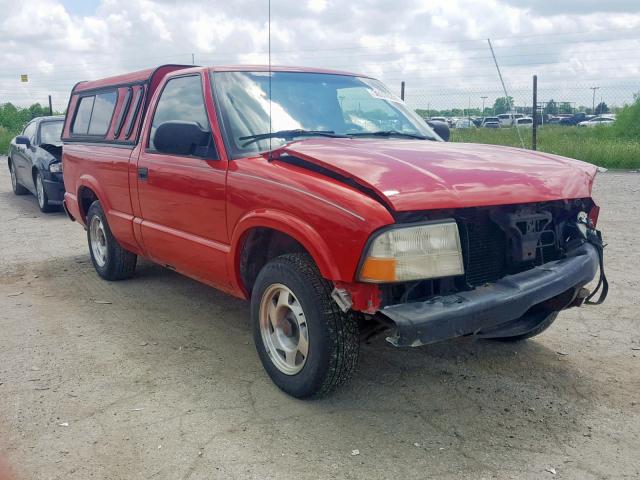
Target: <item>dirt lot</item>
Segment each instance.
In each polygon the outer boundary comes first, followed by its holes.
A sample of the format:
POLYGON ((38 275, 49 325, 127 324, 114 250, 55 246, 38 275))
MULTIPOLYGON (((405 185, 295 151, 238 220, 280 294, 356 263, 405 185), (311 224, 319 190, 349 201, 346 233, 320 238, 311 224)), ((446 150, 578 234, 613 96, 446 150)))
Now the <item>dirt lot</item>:
POLYGON ((597 179, 596 197, 603 208, 600 225, 606 234, 610 298, 604 306, 581 308, 564 313, 552 328, 536 339, 517 345, 465 340, 416 349, 396 350, 380 339, 362 348, 360 367, 352 383, 332 397, 321 401, 297 401, 282 394, 265 375, 252 345, 246 304, 157 266, 142 261, 133 280, 111 284, 98 279, 89 261, 84 231, 61 213, 41 215, 32 196, 14 197, 3 158, 0 179, 0 456, 12 466, 17 479, 56 479, 371 478, 638 478, 640 474, 640 264, 637 244, 640 231, 636 216, 640 194, 640 173, 606 173, 597 179))

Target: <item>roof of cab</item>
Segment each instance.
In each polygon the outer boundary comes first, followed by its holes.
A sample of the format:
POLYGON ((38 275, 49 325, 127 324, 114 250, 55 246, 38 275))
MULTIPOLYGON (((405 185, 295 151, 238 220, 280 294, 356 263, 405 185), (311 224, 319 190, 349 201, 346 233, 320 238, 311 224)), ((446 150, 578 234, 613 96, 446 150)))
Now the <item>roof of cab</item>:
POLYGON ((177 70, 190 68, 194 65, 170 65, 161 65, 157 67, 123 74, 100 79, 91 81, 83 81, 78 83, 72 91, 79 92, 99 89, 105 87, 117 85, 122 85, 140 83, 149 81, 155 74, 161 71, 165 74, 177 70))
POLYGON ((215 72, 244 71, 251 71, 266 72, 270 71, 281 72, 291 72, 314 73, 353 76, 369 77, 368 76, 345 71, 309 67, 287 66, 271 65, 273 66, 263 65, 221 65, 219 66, 213 66, 209 67, 210 70, 215 72))
MULTIPOLYGON (((79 92, 99 89, 104 87, 139 83, 148 81, 153 75, 163 69, 165 74, 177 70, 193 68, 199 68, 192 65, 162 65, 155 68, 151 68, 123 74, 91 81, 80 81, 72 91, 79 92)), ((224 65, 218 66, 205 67, 213 71, 275 71, 319 73, 330 74, 355 76, 356 74, 343 71, 316 68, 288 66, 248 65, 224 65)))

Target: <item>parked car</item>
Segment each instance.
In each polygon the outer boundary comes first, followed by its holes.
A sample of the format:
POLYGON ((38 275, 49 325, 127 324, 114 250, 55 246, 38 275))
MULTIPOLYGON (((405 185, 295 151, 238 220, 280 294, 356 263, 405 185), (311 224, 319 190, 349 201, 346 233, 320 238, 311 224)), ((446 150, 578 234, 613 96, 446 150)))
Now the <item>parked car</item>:
POLYGON ((86 227, 91 263, 104 280, 120 280, 133 276, 138 255, 251 302, 254 341, 263 366, 278 387, 296 397, 320 396, 343 384, 355 370, 361 340, 386 331, 388 342, 399 347, 418 346, 466 335, 514 341, 532 337, 549 328, 560 311, 594 297, 585 288, 602 266, 602 244, 596 228, 598 208, 590 196, 596 166, 554 155, 497 146, 442 142, 427 124, 377 80, 348 73, 306 68, 230 67, 190 67, 173 65, 77 84, 72 91, 64 127, 65 207, 71 219, 86 227))
POLYGON ((593 127, 601 125, 611 125, 615 122, 615 118, 607 116, 597 116, 595 117, 578 123, 578 127, 593 127))
POLYGON ((482 122, 481 125, 482 128, 500 128, 501 125, 499 119, 496 117, 485 117, 482 122))
POLYGON ((513 113, 504 113, 506 114, 501 114, 497 115, 501 127, 513 126, 514 125, 516 120, 525 116, 523 114, 513 113))
POLYGON ((518 127, 532 128, 533 126, 533 119, 530 117, 523 117, 521 118, 517 118, 515 121, 515 125, 518 127))
POLYGON ((447 119, 444 117, 432 117, 428 120, 433 121, 435 121, 445 123, 447 123, 447 119))
POLYGON ((587 120, 587 116, 585 112, 580 112, 570 116, 564 117, 560 119, 559 124, 562 125, 574 125, 574 126, 583 121, 587 120))
POLYGON ((468 118, 461 118, 455 123, 454 128, 459 129, 477 128, 476 127, 476 126, 472 120, 468 118))
POLYGON ((8 154, 8 161, 13 191, 17 195, 23 195, 29 192, 36 196, 40 210, 44 212, 50 212, 62 204, 64 193, 63 173, 61 160, 62 148, 61 136, 64 120, 64 116, 48 116, 33 119, 24 128, 21 134, 17 136, 11 141, 8 154))

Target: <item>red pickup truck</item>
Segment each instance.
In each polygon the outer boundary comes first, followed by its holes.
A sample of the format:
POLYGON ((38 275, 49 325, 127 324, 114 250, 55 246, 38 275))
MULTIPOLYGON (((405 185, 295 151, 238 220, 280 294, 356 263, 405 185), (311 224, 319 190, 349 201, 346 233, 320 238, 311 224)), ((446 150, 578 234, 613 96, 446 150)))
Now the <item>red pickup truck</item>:
POLYGON ((71 94, 63 130, 64 204, 69 217, 86 227, 91 260, 98 274, 108 281, 132 277, 139 255, 250 302, 256 349, 267 372, 280 389, 296 397, 322 396, 347 380, 355 369, 361 340, 383 332, 394 346, 417 346, 461 336, 509 340, 522 340, 546 330, 561 310, 588 302, 600 288, 600 302, 608 290, 602 268, 602 240, 596 228, 598 209, 591 197, 595 166, 553 155, 497 146, 447 143, 377 79, 347 73, 304 68, 166 66, 76 85, 71 94), (600 283, 592 293, 584 288, 600 269, 600 283))

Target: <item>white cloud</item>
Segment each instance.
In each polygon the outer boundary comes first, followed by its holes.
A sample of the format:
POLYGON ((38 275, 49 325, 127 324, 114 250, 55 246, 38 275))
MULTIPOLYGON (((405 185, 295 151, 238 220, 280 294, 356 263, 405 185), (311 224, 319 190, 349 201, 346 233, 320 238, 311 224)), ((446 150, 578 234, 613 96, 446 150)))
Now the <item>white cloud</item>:
POLYGON ((327 8, 327 1, 325 0, 309 0, 307 5, 310 10, 314 12, 319 13, 323 11, 327 8))
POLYGON ((37 64, 38 69, 39 69, 41 73, 47 74, 51 73, 54 69, 54 65, 51 63, 44 60, 40 60, 37 64))

